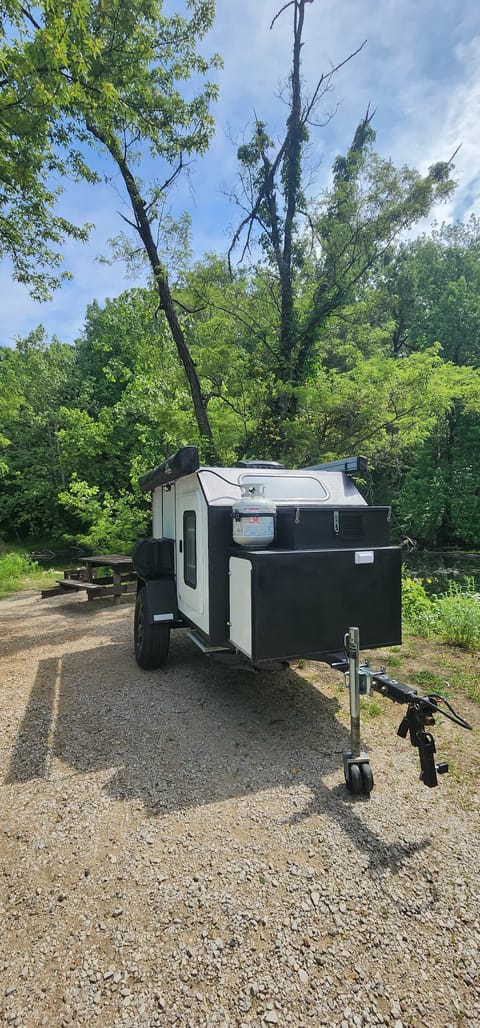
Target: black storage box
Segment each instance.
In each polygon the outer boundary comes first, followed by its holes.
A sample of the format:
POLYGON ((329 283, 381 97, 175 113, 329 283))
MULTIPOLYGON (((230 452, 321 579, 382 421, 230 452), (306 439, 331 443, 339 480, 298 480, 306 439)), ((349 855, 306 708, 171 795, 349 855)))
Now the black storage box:
POLYGON ((299 507, 279 505, 277 509, 277 521, 275 546, 286 549, 343 548, 354 545, 363 546, 389 546, 389 520, 390 508, 386 507, 351 506, 337 509, 330 507, 299 507))
POLYGON ((252 660, 257 661, 276 659, 317 658, 328 652, 344 650, 344 633, 351 627, 359 627, 363 648, 401 644, 401 551, 397 546, 373 549, 373 562, 359 564, 355 549, 284 552, 269 550, 245 553, 244 557, 252 563, 251 596, 252 639, 252 660))
POLYGON ((135 570, 140 578, 147 579, 165 575, 174 575, 174 540, 164 538, 156 539, 149 537, 138 541, 133 549, 132 558, 135 570))

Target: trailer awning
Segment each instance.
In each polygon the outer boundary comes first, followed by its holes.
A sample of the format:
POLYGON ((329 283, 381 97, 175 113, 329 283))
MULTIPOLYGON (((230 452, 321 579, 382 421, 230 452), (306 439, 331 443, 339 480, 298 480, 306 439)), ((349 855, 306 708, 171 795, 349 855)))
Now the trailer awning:
POLYGON ((151 471, 140 477, 139 482, 142 491, 147 492, 164 485, 179 478, 193 473, 198 470, 199 466, 198 447, 194 446, 184 446, 151 471))

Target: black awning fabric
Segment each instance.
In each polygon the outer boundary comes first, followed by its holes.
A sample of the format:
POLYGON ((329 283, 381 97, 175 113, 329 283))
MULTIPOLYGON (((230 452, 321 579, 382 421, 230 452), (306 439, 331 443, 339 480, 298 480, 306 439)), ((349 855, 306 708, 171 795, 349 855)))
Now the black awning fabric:
POLYGON ((194 446, 184 446, 151 471, 140 477, 139 482, 142 491, 146 492, 151 491, 159 486, 165 485, 181 477, 194 473, 199 467, 198 447, 194 446))

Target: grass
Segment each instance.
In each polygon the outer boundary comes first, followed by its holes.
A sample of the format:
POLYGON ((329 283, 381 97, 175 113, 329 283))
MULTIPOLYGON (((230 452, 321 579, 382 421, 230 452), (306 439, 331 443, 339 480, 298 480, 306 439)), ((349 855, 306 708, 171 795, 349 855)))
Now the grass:
MULTIPOLYGON (((452 646, 434 638, 420 640, 417 636, 418 651, 413 658, 406 658, 402 679, 416 687, 420 693, 439 692, 456 705, 461 705, 464 696, 480 707, 480 656, 478 652, 471 653, 463 648, 452 646)), ((407 634, 405 641, 405 649, 408 650, 413 638, 407 634)), ((386 660, 388 666, 389 660, 387 652, 386 660)))
POLYGON ((427 692, 441 692, 442 688, 445 689, 446 679, 437 673, 427 670, 423 670, 421 671, 415 671, 411 672, 409 677, 411 682, 415 685, 427 692))
POLYGON ((0 599, 4 598, 14 592, 31 588, 42 589, 54 584, 58 573, 54 570, 45 570, 35 562, 30 560, 25 553, 17 552, 4 552, 0 557, 0 599))
POLYGON ((412 631, 426 639, 439 638, 442 642, 474 652, 480 650, 480 600, 475 591, 473 579, 468 579, 464 588, 456 582, 450 582, 448 592, 441 596, 428 596, 421 580, 404 576, 402 586, 402 605, 404 622, 412 631))
POLYGON ((447 594, 437 599, 435 609, 437 617, 436 633, 447 644, 459 646, 474 650, 480 648, 480 603, 473 591, 473 587, 463 593, 456 583, 450 583, 450 588, 447 594))
POLYGON ((402 667, 404 662, 401 656, 399 656, 397 652, 390 651, 388 657, 388 663, 391 668, 398 668, 402 667))
POLYGON ((366 697, 361 696, 360 700, 361 714, 362 719, 367 722, 381 715, 383 710, 383 706, 382 702, 372 696, 366 697))
POLYGON ((450 663, 446 663, 445 668, 445 675, 450 687, 455 690, 460 690, 474 703, 480 706, 480 677, 478 673, 478 668, 466 669, 450 663))

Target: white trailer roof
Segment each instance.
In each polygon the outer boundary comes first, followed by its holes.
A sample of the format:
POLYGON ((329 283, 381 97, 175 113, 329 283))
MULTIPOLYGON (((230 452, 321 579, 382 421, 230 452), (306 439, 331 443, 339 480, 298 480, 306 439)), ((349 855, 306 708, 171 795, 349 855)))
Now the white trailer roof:
POLYGON ((265 487, 265 496, 276 503, 290 504, 301 503, 335 505, 368 505, 351 480, 345 473, 337 471, 292 470, 285 469, 200 467, 194 474, 198 477, 208 505, 218 505, 231 504, 241 497, 241 486, 262 483, 265 487))

